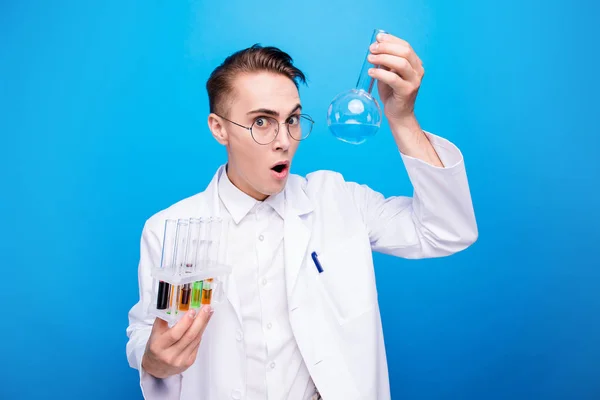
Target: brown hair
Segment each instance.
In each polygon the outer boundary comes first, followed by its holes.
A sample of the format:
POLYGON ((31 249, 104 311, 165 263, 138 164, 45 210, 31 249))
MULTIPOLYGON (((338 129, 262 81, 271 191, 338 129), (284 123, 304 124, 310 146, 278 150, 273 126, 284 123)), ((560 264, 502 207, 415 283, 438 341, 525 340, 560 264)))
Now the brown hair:
POLYGON ((290 55, 275 47, 264 47, 258 44, 256 44, 249 48, 238 51, 227 57, 222 64, 217 67, 211 74, 207 82, 206 87, 208 93, 210 112, 213 113, 223 112, 223 104, 226 98, 230 96, 233 90, 232 83, 237 74, 242 73, 257 72, 266 71, 281 74, 291 79, 298 88, 298 81, 306 84, 306 78, 303 72, 293 65, 293 61, 290 55))

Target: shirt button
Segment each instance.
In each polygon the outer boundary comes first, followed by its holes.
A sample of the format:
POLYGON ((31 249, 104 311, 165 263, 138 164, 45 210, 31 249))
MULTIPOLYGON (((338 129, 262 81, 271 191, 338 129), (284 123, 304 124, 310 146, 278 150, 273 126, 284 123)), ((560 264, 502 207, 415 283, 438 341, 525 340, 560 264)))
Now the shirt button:
POLYGON ((237 341, 241 341, 243 338, 243 332, 240 330, 239 329, 236 333, 236 339, 237 341))
POLYGON ((269 331, 272 327, 272 323, 268 323, 267 325, 267 329, 269 329, 269 331))
POLYGON ((239 390, 233 390, 232 393, 232 398, 236 400, 240 400, 242 397, 242 392, 239 390))
POLYGON ((259 236, 259 240, 262 241, 264 240, 264 236, 262 234, 259 236))
POLYGON ((274 369, 276 365, 275 362, 271 362, 270 367, 272 369, 274 369))
POLYGON ((263 278, 262 280, 262 284, 264 287, 267 283, 267 282, 266 278, 263 278))

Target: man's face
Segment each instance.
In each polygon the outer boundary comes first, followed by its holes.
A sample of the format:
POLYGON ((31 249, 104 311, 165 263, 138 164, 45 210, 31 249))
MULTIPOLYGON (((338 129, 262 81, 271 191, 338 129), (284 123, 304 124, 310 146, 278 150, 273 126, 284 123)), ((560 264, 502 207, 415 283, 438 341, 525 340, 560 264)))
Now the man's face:
POLYGON ((259 144, 253 138, 250 131, 225 120, 221 119, 228 153, 228 175, 233 184, 247 194, 259 200, 278 193, 283 189, 287 181, 292 160, 299 143, 289 135, 286 122, 295 121, 301 112, 299 93, 293 81, 284 75, 267 72, 238 74, 233 83, 234 92, 230 103, 226 104, 230 113, 224 116, 235 123, 248 127, 254 124, 253 135, 262 143, 271 140, 273 136, 260 140, 261 130, 267 131, 267 126, 276 127, 277 123, 268 123, 269 120, 279 122, 278 133, 273 141, 267 144, 259 144))

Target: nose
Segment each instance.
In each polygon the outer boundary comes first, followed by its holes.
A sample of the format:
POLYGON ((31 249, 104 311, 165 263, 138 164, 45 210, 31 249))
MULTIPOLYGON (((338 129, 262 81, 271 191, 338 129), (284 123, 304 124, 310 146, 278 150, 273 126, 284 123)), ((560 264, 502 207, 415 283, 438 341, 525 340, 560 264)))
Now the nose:
POLYGON ((291 143, 291 139, 288 132, 287 128, 285 125, 281 126, 277 135, 274 141, 273 140, 274 150, 287 151, 289 148, 291 143))

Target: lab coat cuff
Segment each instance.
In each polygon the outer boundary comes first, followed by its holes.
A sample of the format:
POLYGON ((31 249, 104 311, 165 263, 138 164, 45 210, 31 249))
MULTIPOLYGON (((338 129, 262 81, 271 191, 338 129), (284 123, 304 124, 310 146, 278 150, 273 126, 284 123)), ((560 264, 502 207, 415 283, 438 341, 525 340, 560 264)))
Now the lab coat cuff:
POLYGON ((400 152, 403 161, 408 170, 413 169, 421 169, 426 168, 435 169, 453 174, 464 169, 464 164, 463 155, 456 145, 446 139, 428 132, 423 131, 433 147, 444 166, 445 167, 440 167, 432 165, 422 160, 405 154, 400 152))
POLYGON ((142 368, 142 361, 145 350, 145 346, 140 346, 137 350, 137 365, 140 377, 140 386, 144 399, 150 400, 153 399, 163 399, 167 400, 172 399, 179 399, 181 384, 181 374, 177 374, 166 378, 156 378, 142 368))
POLYGON ((149 400, 151 399, 170 400, 180 399, 181 383, 182 377, 180 373, 166 378, 157 378, 151 375, 140 367, 140 384, 144 398, 149 400))

